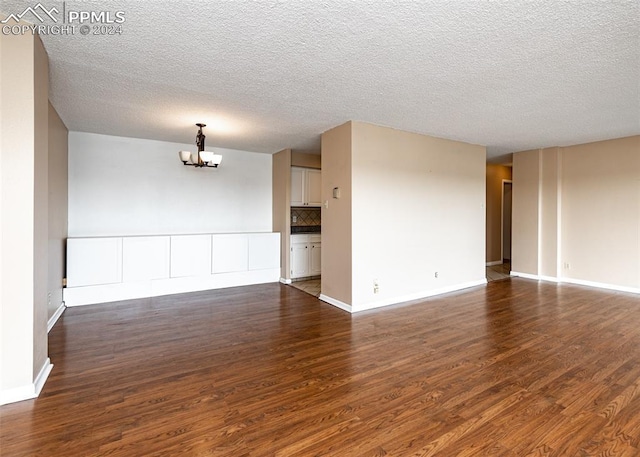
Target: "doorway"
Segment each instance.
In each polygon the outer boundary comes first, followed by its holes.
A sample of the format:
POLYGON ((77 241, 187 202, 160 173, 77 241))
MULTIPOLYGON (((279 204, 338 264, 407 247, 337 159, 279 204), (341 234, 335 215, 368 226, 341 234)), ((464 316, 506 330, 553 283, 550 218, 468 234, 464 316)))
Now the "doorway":
POLYGON ((510 266, 511 260, 512 228, 512 180, 502 180, 502 199, 501 242, 502 262, 510 266))

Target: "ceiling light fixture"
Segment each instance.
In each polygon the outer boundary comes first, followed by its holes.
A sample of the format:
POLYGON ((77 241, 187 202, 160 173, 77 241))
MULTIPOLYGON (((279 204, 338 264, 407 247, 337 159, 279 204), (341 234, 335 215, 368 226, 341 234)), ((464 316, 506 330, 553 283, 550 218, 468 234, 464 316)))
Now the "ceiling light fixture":
POLYGON ((179 156, 184 165, 194 166, 199 168, 208 167, 217 168, 220 164, 222 160, 222 156, 209 151, 205 151, 205 136, 203 133, 202 128, 206 126, 206 124, 200 123, 194 124, 199 127, 196 139, 197 152, 193 153, 189 151, 179 151, 179 156))

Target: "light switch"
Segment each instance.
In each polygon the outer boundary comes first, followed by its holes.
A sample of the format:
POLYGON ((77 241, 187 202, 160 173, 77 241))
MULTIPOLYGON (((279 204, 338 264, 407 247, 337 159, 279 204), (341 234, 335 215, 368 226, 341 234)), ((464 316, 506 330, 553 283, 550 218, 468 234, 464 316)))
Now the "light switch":
POLYGON ((340 189, 339 187, 335 187, 334 189, 333 187, 333 198, 335 199, 339 199, 340 197, 340 189))

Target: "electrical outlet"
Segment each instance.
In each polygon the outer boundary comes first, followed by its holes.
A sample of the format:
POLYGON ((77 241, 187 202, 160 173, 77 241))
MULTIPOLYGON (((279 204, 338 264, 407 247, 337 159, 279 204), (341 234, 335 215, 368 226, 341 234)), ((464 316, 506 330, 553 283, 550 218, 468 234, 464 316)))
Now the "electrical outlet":
POLYGON ((565 262, 564 265, 564 269, 570 269, 570 264, 567 262, 565 262))
POLYGON ((49 307, 51 305, 51 301, 52 295, 51 293, 48 293, 48 303, 49 307))
POLYGON ((379 284, 377 279, 374 279, 373 284, 373 290, 374 294, 377 294, 379 291, 379 284))
POLYGON ((295 216, 292 216, 292 221, 293 223, 297 223, 297 216, 293 215, 295 216))
POLYGON ((438 276, 438 272, 436 271, 434 275, 434 276, 437 280, 438 276))

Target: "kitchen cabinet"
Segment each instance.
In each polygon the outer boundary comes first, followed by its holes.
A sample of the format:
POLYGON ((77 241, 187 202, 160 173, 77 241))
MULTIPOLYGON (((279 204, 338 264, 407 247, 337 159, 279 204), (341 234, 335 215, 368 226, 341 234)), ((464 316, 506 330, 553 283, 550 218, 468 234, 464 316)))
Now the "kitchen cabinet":
POLYGON ((313 276, 319 276, 321 273, 321 235, 311 234, 299 234, 297 235, 291 235, 290 262, 291 267, 290 274, 292 279, 313 276))
POLYGON ((316 169, 310 169, 298 167, 291 167, 291 206, 301 206, 320 207, 322 203, 321 188, 321 171, 316 169))
POLYGON ((313 276, 317 276, 321 275, 321 242, 311 242, 310 245, 309 261, 310 275, 313 276))

